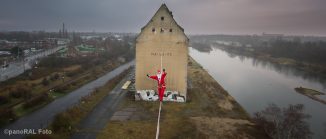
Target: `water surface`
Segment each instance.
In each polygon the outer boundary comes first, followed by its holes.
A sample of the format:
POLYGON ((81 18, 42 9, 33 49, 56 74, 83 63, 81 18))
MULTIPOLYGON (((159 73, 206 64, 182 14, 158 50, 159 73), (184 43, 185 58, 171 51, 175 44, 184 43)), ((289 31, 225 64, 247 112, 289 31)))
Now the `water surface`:
MULTIPOLYGON (((281 107, 287 106, 290 104, 298 104, 300 103, 305 105, 305 112, 310 114, 312 116, 309 120, 311 130, 315 133, 314 138, 319 138, 320 134, 323 134, 324 126, 321 124, 326 123, 326 105, 311 99, 295 92, 294 88, 300 86, 315 89, 326 93, 325 79, 317 77, 311 76, 305 73, 292 68, 276 65, 272 63, 255 59, 250 57, 246 57, 228 53, 219 49, 214 49, 208 53, 200 52, 193 48, 189 48, 190 55, 205 68, 214 79, 218 82, 235 98, 248 113, 252 114, 265 108, 269 103, 274 103, 281 107)), ((326 99, 323 95, 321 98, 326 99)))

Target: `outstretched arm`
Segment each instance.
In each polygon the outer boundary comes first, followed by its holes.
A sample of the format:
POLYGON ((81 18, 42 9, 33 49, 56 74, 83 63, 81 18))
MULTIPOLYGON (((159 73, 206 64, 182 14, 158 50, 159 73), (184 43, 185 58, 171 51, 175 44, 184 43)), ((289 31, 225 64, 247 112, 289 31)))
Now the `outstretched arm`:
POLYGON ((163 69, 162 79, 163 78, 164 79, 167 74, 165 71, 165 69, 163 69))
POLYGON ((157 76, 153 75, 154 76, 149 76, 147 73, 147 77, 155 80, 158 80, 157 76))

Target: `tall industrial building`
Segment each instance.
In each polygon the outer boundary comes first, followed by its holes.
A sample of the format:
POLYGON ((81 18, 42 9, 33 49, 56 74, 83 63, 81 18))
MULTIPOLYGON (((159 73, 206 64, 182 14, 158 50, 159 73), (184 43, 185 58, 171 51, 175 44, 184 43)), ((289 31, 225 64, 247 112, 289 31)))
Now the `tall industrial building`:
POLYGON ((65 25, 63 22, 62 27, 63 28, 59 30, 59 37, 62 38, 67 38, 68 36, 68 32, 66 28, 65 29, 65 25))
POLYGON ((153 90, 157 91, 157 82, 147 78, 146 74, 155 75, 158 69, 161 69, 161 58, 162 60, 162 67, 166 69, 167 74, 166 81, 166 91, 172 91, 177 92, 180 96, 186 100, 187 90, 187 66, 188 46, 189 40, 185 34, 183 28, 177 24, 173 17, 172 13, 164 3, 161 6, 151 19, 141 30, 141 32, 136 39, 136 75, 135 86, 137 91, 146 90, 153 90))

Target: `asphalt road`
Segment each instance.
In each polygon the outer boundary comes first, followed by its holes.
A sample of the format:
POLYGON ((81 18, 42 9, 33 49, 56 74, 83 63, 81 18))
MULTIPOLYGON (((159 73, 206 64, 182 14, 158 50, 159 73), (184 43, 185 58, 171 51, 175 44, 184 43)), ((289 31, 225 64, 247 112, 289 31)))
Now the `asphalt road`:
POLYGON ((42 108, 30 114, 23 117, 22 117, 13 123, 7 126, 0 129, 1 133, 0 135, 0 139, 17 139, 22 138, 26 135, 23 134, 15 135, 8 136, 5 132, 9 130, 27 130, 31 129, 37 131, 42 128, 46 128, 51 122, 56 114, 57 114, 69 108, 78 103, 81 98, 82 97, 87 95, 92 92, 95 88, 102 86, 108 81, 118 75, 122 72, 127 69, 131 66, 134 65, 134 61, 125 64, 119 67, 97 79, 71 92, 65 96, 62 97, 55 100, 49 104, 42 108))
POLYGON ((38 54, 33 54, 29 56, 25 57, 25 62, 21 61, 17 61, 15 62, 9 63, 9 66, 5 68, 0 67, 0 81, 4 81, 11 78, 15 77, 23 73, 24 73, 24 64, 25 66, 25 70, 31 69, 31 68, 33 64, 36 59, 44 57, 54 53, 59 50, 65 47, 66 47, 66 45, 62 45, 54 48, 48 49, 42 52, 36 53, 38 54))
POLYGON ((126 90, 122 90, 121 88, 126 81, 131 79, 129 75, 128 74, 104 99, 98 104, 95 107, 88 115, 85 119, 82 120, 78 128, 79 128, 79 132, 76 133, 72 135, 71 139, 95 139, 97 135, 97 133, 101 131, 105 126, 116 110, 117 107, 119 103, 125 96, 127 92, 126 90))

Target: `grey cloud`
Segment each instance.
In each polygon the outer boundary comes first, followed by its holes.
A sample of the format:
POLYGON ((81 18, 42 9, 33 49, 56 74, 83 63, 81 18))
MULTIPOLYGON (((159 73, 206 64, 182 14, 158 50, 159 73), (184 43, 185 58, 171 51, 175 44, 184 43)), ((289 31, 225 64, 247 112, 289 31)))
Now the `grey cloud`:
MULTIPOLYGON (((324 0, 164 0, 173 13, 175 18, 179 24, 185 28, 186 33, 199 34, 211 33, 244 34, 249 34, 266 32, 292 34, 326 35, 326 1, 324 0)), ((139 32, 141 27, 145 25, 161 4, 162 0, 59 0, 1 0, 0 11, 0 30, 38 30, 42 29, 52 31, 58 30, 63 21, 67 24, 68 29, 78 31, 91 31, 93 30, 105 32, 109 31, 122 32, 139 32)))

